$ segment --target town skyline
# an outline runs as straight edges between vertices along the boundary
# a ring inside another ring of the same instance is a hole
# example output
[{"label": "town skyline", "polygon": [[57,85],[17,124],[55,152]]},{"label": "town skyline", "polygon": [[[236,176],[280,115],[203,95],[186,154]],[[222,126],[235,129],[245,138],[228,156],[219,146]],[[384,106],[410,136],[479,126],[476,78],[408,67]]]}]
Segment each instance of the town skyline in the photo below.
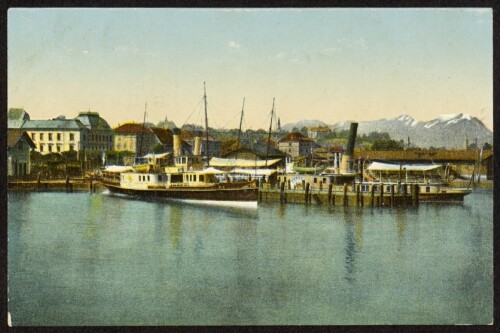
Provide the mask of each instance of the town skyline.
[{"label": "town skyline", "polygon": [[273,101],[282,125],[306,119],[317,119],[330,124],[351,120],[361,121],[410,115],[417,121],[427,121],[442,115],[464,113],[476,117],[493,131],[492,9],[192,9],[19,9],[9,9],[8,17],[8,108],[24,108],[33,119],[48,119],[63,115],[70,119],[85,111],[96,111],[113,126],[129,121],[141,122],[147,108],[147,121],[155,124],[167,118],[180,127],[188,123],[204,126],[203,83],[206,82],[210,127],[225,129],[238,128],[243,99],[245,98],[243,130],[267,129]]}]

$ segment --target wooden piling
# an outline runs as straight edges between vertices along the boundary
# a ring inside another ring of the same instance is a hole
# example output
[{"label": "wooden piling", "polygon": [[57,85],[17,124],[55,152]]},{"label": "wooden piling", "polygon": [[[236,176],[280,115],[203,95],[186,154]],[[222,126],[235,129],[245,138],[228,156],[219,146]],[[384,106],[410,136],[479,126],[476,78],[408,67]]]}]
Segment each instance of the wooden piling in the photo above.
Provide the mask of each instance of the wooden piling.
[{"label": "wooden piling", "polygon": [[360,184],[356,184],[356,206],[360,206]]},{"label": "wooden piling", "polygon": [[309,193],[310,187],[309,183],[306,183],[305,186],[305,196],[304,201],[306,204],[309,203]]},{"label": "wooden piling", "polygon": [[280,187],[280,203],[283,204],[284,202],[284,194],[285,182],[281,182]]},{"label": "wooden piling", "polygon": [[412,184],[411,186],[411,190],[412,204],[414,207],[418,206],[419,202],[418,194],[419,190],[418,184]]},{"label": "wooden piling", "polygon": [[393,207],[394,205],[394,195],[395,185],[393,184],[391,184],[390,189],[390,207]]},{"label": "wooden piling", "polygon": [[65,187],[67,194],[69,191],[69,186],[70,188],[69,184],[70,186],[69,181],[69,176],[66,176],[66,180]]},{"label": "wooden piling", "polygon": [[41,174],[39,171],[37,178],[37,191],[40,191],[41,183]]},{"label": "wooden piling", "polygon": [[347,183],[344,183],[343,190],[343,205],[346,206],[348,205],[347,188]]},{"label": "wooden piling", "polygon": [[375,196],[374,193],[375,187],[374,189],[374,184],[371,184],[370,187],[370,206],[373,207],[374,207]]},{"label": "wooden piling", "polygon": [[379,202],[379,206],[383,206],[384,204],[383,195],[384,197],[384,184],[382,183],[378,186],[380,186],[379,196],[380,198]]},{"label": "wooden piling", "polygon": [[332,192],[333,184],[330,183],[328,189],[328,204],[330,204],[332,199]]}]

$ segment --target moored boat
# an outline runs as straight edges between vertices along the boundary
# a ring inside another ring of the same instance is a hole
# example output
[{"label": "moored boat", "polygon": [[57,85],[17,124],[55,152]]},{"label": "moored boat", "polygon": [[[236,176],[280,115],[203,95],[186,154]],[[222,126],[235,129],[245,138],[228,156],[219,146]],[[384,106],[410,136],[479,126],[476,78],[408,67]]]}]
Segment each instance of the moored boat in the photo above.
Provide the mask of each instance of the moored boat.
[{"label": "moored boat", "polygon": [[450,187],[446,181],[442,179],[443,166],[439,164],[395,164],[374,162],[365,170],[363,180],[358,183],[361,185],[361,192],[369,192],[373,186],[375,193],[382,191],[390,194],[392,190],[400,193],[406,189],[401,186],[408,185],[418,185],[419,195],[419,200],[423,202],[463,202],[465,196],[473,191],[469,188],[464,188]]},{"label": "moored boat", "polygon": [[[243,206],[257,206],[258,188],[255,181],[251,180],[231,181],[231,177],[224,177],[225,182],[215,175],[227,174],[225,172],[203,164],[203,158],[200,154],[201,150],[201,137],[197,136],[195,140],[195,148],[192,156],[180,155],[181,142],[179,129],[173,129],[173,153],[174,157],[173,164],[166,166],[160,162],[160,158],[154,155],[148,155],[146,166],[141,164],[141,168],[132,168],[111,177],[103,179],[103,183],[111,193],[115,193],[144,198],[158,198],[194,202],[220,204],[229,204]],[[207,133],[207,152],[206,161],[209,162],[208,149],[208,132]],[[205,114],[206,112],[206,92],[205,94]],[[208,122],[206,124],[206,131],[208,131]],[[163,157],[169,155],[163,153]]]}]

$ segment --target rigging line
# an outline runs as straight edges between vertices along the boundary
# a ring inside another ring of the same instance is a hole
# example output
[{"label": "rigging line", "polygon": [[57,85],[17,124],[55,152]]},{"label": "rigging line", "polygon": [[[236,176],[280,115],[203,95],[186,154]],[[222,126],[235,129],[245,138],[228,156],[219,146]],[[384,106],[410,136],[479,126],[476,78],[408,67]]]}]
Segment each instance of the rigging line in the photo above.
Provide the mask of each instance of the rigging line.
[{"label": "rigging line", "polygon": [[234,118],[229,119],[221,129],[228,129],[227,126],[227,125],[237,117],[235,116],[239,116],[241,113],[241,111],[238,111],[238,113],[235,113],[233,117]]},{"label": "rigging line", "polygon": [[[193,114],[196,110],[196,108],[195,108],[188,117],[181,127],[183,127],[189,120]],[[196,107],[199,107],[199,110],[201,110],[201,102],[203,101],[203,97],[198,103]]]}]

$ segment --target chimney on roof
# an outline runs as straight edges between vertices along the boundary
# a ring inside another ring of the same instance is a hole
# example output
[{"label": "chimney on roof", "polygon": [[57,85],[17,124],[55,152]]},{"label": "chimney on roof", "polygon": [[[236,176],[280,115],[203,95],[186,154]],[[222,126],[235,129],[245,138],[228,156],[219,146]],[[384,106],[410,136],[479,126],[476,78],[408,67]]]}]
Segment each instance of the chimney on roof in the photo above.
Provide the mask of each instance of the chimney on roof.
[{"label": "chimney on roof", "polygon": [[179,128],[175,128],[172,130],[173,134],[173,156],[176,157],[181,155],[181,145],[180,130]]},{"label": "chimney on roof", "polygon": [[201,149],[202,139],[201,135],[202,135],[201,131],[196,131],[194,132],[195,136],[194,147],[193,151],[193,155],[201,155]]}]

